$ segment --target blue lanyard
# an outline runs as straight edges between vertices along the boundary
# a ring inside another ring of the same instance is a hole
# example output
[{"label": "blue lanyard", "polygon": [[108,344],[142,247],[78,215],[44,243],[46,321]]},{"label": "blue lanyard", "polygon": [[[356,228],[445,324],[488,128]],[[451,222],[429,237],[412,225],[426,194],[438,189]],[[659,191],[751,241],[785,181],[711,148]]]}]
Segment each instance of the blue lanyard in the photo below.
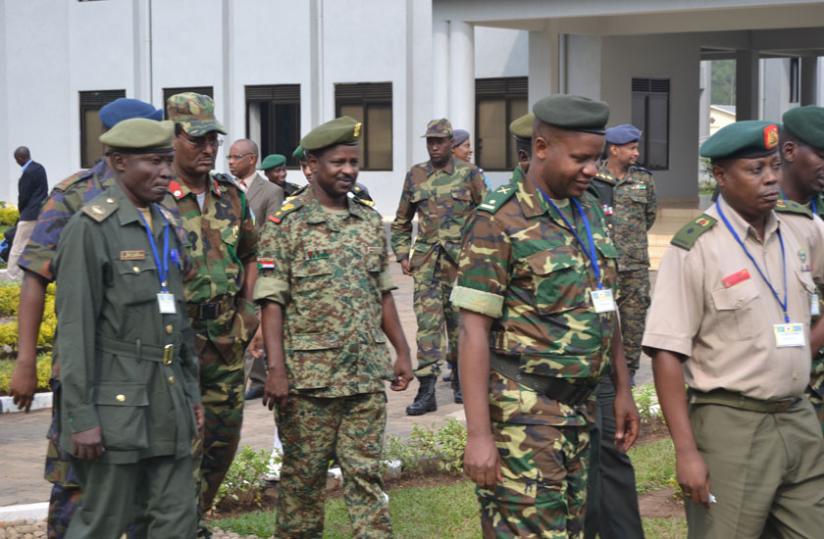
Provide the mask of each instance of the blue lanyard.
[{"label": "blue lanyard", "polygon": [[156,212],[162,217],[164,227],[163,236],[163,258],[161,262],[156,243],[151,229],[142,213],[138,209],[138,214],[144,226],[158,272],[161,288],[161,292],[168,293],[168,283],[167,281],[169,269],[169,223],[163,215],[161,211]]},{"label": "blue lanyard", "polygon": [[569,198],[570,202],[581,218],[586,231],[588,243],[586,245],[578,234],[576,229],[550,197],[545,192],[541,191],[544,198],[551,207],[558,213],[577,241],[585,255],[587,256],[591,263],[596,280],[598,289],[603,289],[600,268],[592,235],[590,223],[579,201],[575,198]]},{"label": "blue lanyard", "polygon": [[783,280],[784,286],[784,297],[783,301],[761,268],[734,229],[725,215],[720,204],[716,201],[716,207],[720,217],[734,238],[752,263],[763,280],[767,285],[775,298],[783,310],[785,323],[790,323],[790,319],[788,315],[788,298],[787,275],[785,249],[780,229],[776,231],[779,241],[782,257]]},{"label": "blue lanyard", "polygon": [[816,197],[813,197],[810,202],[811,206],[812,213],[815,215],[817,215],[817,204]]}]

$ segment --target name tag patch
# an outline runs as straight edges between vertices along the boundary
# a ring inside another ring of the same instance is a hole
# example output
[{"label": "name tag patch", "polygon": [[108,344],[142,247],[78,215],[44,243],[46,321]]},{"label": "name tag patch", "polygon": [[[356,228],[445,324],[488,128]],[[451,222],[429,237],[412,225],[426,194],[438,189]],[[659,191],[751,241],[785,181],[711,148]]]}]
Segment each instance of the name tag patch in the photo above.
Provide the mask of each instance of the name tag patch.
[{"label": "name tag patch", "polygon": [[124,251],[120,251],[119,258],[122,261],[130,261],[145,260],[146,256],[146,252],[143,250],[126,250]]}]

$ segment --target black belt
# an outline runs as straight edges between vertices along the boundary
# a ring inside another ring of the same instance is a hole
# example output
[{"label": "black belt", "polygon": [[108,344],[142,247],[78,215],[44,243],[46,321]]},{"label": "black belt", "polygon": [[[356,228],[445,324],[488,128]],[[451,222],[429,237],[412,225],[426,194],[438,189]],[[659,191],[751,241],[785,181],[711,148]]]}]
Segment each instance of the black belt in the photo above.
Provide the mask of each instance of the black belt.
[{"label": "black belt", "polygon": [[187,303],[187,313],[190,319],[194,322],[206,320],[213,320],[218,318],[221,314],[234,310],[234,296],[225,296],[224,298],[213,302],[193,303]]},{"label": "black belt", "polygon": [[521,372],[519,359],[514,357],[511,358],[491,352],[490,357],[490,368],[502,375],[515,381],[545,396],[571,406],[576,406],[586,403],[598,384],[569,382],[567,379],[542,376]]},{"label": "black belt", "polygon": [[106,337],[99,337],[99,346],[102,351],[111,353],[140,360],[145,360],[157,362],[169,365],[173,362],[175,353],[174,344],[161,345],[143,344],[139,339],[135,341],[121,341]]},{"label": "black belt", "polygon": [[738,393],[720,389],[713,390],[709,392],[702,392],[692,389],[688,390],[689,403],[699,405],[708,404],[712,404],[761,413],[782,413],[786,412],[796,404],[800,399],[799,397],[791,397],[786,399],[776,400],[763,400],[751,398]]}]

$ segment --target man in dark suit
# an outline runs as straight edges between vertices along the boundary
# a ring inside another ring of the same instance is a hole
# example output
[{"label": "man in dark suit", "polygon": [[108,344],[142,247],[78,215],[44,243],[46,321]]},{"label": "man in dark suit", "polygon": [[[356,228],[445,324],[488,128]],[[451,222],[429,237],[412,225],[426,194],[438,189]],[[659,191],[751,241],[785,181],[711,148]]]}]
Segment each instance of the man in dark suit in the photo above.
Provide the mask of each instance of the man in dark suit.
[{"label": "man in dark suit", "polygon": [[6,274],[7,279],[17,280],[21,278],[22,272],[17,263],[20,255],[31,237],[40,209],[48,194],[48,184],[46,172],[43,166],[31,159],[30,151],[26,146],[21,146],[14,151],[14,159],[23,170],[18,184],[18,207],[20,214],[14,239],[9,257]]}]

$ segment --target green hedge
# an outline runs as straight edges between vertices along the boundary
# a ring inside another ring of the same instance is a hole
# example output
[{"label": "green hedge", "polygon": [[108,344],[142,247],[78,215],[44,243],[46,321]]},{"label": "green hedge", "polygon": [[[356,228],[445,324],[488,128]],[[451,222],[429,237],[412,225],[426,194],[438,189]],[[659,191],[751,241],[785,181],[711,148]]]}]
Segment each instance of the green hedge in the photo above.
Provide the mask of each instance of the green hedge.
[{"label": "green hedge", "polygon": [[8,226],[12,226],[18,221],[19,217],[19,212],[17,208],[12,206],[8,206],[4,202],[0,208],[0,225]]},{"label": "green hedge", "polygon": [[[36,370],[37,374],[37,392],[50,391],[49,381],[51,374],[51,360],[49,354],[40,354],[37,358]],[[12,360],[0,360],[0,395],[8,395],[13,371],[16,362]]]},{"label": "green hedge", "polygon": [[[55,288],[52,283],[47,289],[43,318],[38,339],[38,346],[47,349],[51,348],[56,329],[57,323],[54,307],[55,297],[54,298]],[[20,294],[20,285],[12,283],[0,285],[0,317],[16,317]],[[0,323],[0,348],[7,346],[13,350],[17,349],[18,331],[18,325],[16,319]]]}]

